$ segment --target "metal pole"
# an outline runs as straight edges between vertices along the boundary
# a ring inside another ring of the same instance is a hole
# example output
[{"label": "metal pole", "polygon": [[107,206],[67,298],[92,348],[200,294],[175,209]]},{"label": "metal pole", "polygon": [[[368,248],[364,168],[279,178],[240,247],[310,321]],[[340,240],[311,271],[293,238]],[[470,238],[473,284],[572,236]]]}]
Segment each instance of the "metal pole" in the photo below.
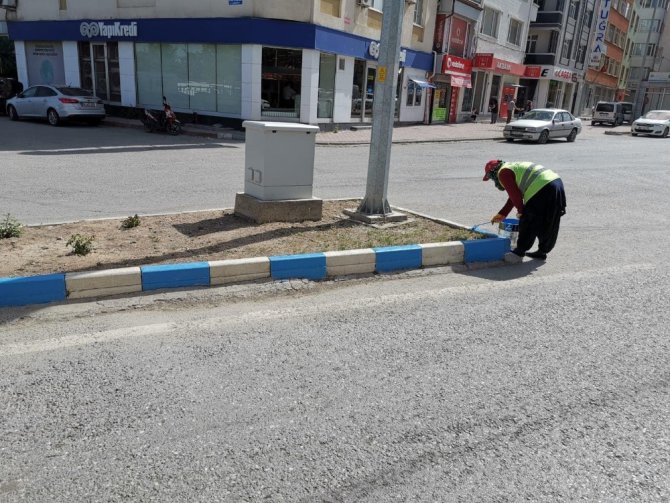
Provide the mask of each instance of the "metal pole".
[{"label": "metal pole", "polygon": [[365,198],[360,205],[357,212],[365,215],[387,215],[393,213],[387,200],[388,181],[394,117],[396,86],[398,75],[402,27],[405,1],[401,0],[392,0],[384,3],[382,28],[376,80],[374,91],[373,114],[368,172]]}]

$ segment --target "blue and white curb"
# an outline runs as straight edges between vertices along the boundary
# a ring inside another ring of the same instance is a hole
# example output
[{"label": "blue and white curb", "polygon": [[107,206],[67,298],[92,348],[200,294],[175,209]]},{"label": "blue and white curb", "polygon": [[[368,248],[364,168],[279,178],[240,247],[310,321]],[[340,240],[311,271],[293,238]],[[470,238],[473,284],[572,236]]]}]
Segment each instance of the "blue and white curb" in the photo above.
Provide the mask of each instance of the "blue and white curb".
[{"label": "blue and white curb", "polygon": [[17,306],[55,302],[73,299],[81,299],[177,288],[206,287],[266,279],[279,280],[297,279],[320,280],[332,277],[347,275],[396,272],[427,267],[502,261],[505,253],[510,250],[510,240],[492,235],[487,239],[386,247],[282,256],[261,257],[215,261],[142,266],[96,271],[7,278],[0,278],[0,307]]}]

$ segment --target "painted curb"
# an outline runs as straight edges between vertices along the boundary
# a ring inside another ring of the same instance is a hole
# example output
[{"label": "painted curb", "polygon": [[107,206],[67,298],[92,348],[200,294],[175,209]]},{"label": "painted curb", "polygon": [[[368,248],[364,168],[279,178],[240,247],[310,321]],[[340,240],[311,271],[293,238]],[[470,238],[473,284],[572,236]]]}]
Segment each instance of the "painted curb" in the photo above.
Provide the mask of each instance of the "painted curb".
[{"label": "painted curb", "polygon": [[[14,307],[62,301],[178,288],[205,287],[267,279],[276,280],[305,279],[318,281],[331,277],[358,274],[387,273],[428,267],[503,261],[505,253],[510,250],[510,240],[490,233],[477,231],[489,237],[479,240],[469,240],[439,243],[433,243],[317,253],[172,264],[152,265],[96,271],[23,277],[0,278],[0,307]],[[468,227],[438,219],[427,217],[463,229]]]}]

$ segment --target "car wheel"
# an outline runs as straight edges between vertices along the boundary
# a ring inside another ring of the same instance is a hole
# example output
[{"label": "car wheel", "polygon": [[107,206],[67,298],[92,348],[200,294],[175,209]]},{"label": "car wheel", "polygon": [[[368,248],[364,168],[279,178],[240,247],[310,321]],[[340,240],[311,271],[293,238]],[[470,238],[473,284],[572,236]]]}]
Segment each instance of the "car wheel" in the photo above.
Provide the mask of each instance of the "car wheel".
[{"label": "car wheel", "polygon": [[635,132],[631,133],[633,137],[639,136],[638,135],[638,133],[633,133]]},{"label": "car wheel", "polygon": [[506,138],[504,139],[508,142],[512,142],[515,140],[512,138]]},{"label": "car wheel", "polygon": [[596,121],[592,121],[591,124],[593,126],[597,125],[599,123]]},{"label": "car wheel", "polygon": [[60,118],[57,112],[52,108],[50,108],[47,112],[47,119],[50,125],[54,126],[58,126],[60,123]]},{"label": "car wheel", "polygon": [[539,145],[540,144],[546,144],[548,140],[549,136],[549,132],[548,130],[544,130],[540,135],[537,141]]},{"label": "car wheel", "polygon": [[7,109],[7,112],[10,120],[15,121],[17,121],[19,118],[18,114],[15,108],[15,107],[10,105]]},{"label": "car wheel", "polygon": [[569,135],[566,138],[568,142],[574,142],[578,133],[576,128],[573,128]]},{"label": "car wheel", "polygon": [[666,127],[663,132],[662,137],[667,138],[670,132],[670,128]]}]

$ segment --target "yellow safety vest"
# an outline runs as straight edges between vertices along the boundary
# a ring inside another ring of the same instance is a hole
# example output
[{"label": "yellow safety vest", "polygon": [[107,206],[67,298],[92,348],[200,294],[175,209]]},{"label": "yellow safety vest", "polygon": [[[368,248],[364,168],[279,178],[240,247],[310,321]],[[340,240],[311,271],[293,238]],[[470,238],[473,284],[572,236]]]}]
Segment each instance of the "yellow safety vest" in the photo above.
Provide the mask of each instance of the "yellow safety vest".
[{"label": "yellow safety vest", "polygon": [[510,162],[502,165],[500,169],[511,169],[514,173],[516,182],[522,194],[524,205],[541,189],[552,181],[560,178],[556,173],[538,164],[530,162],[518,162],[514,163]]}]

